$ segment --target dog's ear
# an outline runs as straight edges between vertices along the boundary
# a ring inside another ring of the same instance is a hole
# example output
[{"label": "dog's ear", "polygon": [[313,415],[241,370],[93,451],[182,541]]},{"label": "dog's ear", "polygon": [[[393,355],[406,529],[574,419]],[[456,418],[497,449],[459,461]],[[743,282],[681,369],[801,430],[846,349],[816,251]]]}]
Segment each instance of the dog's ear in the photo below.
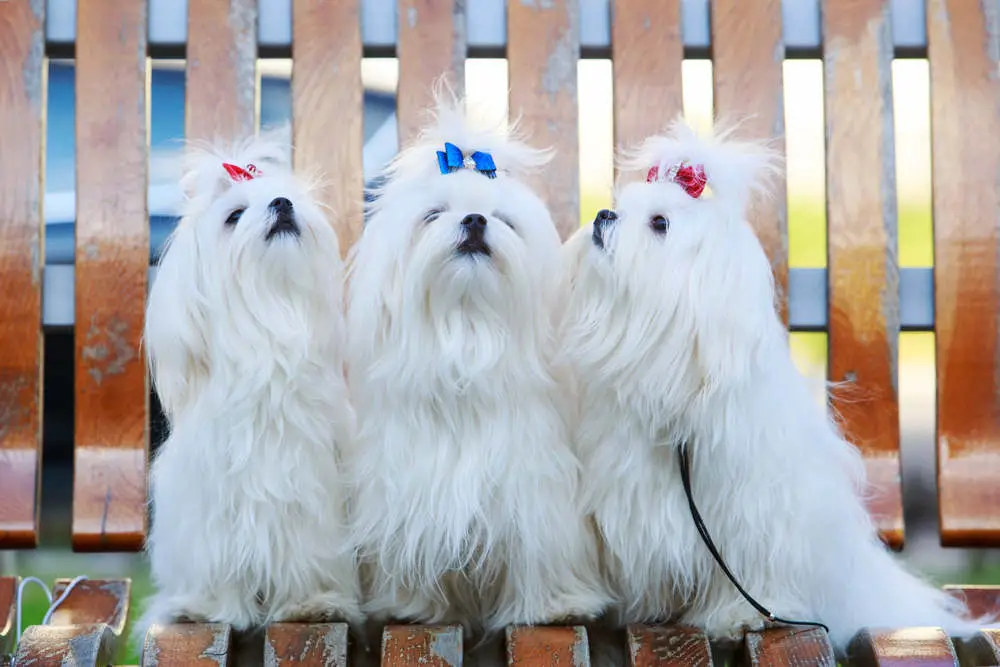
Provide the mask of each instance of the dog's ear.
[{"label": "dog's ear", "polygon": [[162,255],[148,301],[144,335],[146,354],[153,381],[165,413],[169,420],[191,397],[208,371],[207,346],[205,331],[207,307],[204,293],[194,226],[181,224],[170,239]]}]

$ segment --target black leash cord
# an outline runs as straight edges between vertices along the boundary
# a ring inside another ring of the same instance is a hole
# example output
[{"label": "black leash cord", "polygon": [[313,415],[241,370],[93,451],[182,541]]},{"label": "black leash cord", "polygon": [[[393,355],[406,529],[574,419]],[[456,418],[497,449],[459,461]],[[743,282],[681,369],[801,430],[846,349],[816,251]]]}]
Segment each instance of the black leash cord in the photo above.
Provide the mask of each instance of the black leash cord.
[{"label": "black leash cord", "polygon": [[728,568],[714,543],[702,518],[696,506],[691,489],[690,470],[690,462],[686,444],[682,444],[678,452],[682,481],[694,523],[704,543],[723,572],[749,604],[770,621],[788,625],[817,627],[822,628],[829,634],[829,628],[823,623],[811,621],[788,620],[776,616],[751,596],[740,584]]}]

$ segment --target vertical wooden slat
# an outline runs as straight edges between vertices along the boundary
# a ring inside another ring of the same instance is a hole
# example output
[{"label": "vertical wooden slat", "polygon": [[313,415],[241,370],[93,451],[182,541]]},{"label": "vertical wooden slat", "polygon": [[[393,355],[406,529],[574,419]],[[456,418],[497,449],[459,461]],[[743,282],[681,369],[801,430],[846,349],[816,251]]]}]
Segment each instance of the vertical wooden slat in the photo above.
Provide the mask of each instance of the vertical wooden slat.
[{"label": "vertical wooden slat", "polygon": [[612,9],[612,53],[615,143],[618,148],[629,149],[651,135],[663,131],[672,120],[683,112],[683,103],[681,70],[683,58],[680,0],[615,0]]},{"label": "vertical wooden slat", "polygon": [[627,638],[630,667],[712,667],[713,663],[710,644],[706,635],[697,628],[681,626],[648,626],[632,625],[627,628]]},{"label": "vertical wooden slat", "polygon": [[[751,138],[771,140],[774,149],[784,153],[783,63],[784,56],[781,0],[711,0],[711,16],[715,117],[724,123],[741,122],[741,135]],[[785,181],[779,178],[770,200],[759,202],[750,219],[770,260],[775,276],[782,322],[788,323],[787,291],[788,287],[788,241]]]},{"label": "vertical wooden slat", "polygon": [[761,632],[748,632],[744,640],[745,662],[750,667],[790,667],[802,665],[809,665],[815,667],[835,667],[837,663],[832,645],[825,630],[814,628],[805,629],[780,627],[768,629]]},{"label": "vertical wooden slat", "polygon": [[147,287],[149,236],[147,205],[147,3],[143,0],[108,0],[98,3],[79,3],[77,14],[76,71],[76,270],[75,468],[72,529],[74,550],[133,551],[142,547],[146,532],[148,433],[148,384],[139,346]]},{"label": "vertical wooden slat", "polygon": [[937,441],[941,539],[946,546],[992,546],[1000,543],[1000,477],[1000,346],[998,324],[1000,317],[1000,193],[1000,142],[1000,78],[996,75],[1000,53],[1000,14],[991,0],[928,0],[927,19],[932,107],[932,171],[935,254],[935,302],[937,362]]},{"label": "vertical wooden slat", "polygon": [[560,667],[564,665],[574,667],[590,667],[591,662],[586,628],[582,626],[509,626],[506,631],[507,667]]},{"label": "vertical wooden slat", "polygon": [[0,549],[37,547],[41,457],[42,369],[41,302],[44,232],[41,211],[44,171],[42,146],[45,116],[44,0],[21,1],[0,3],[0,118],[0,236],[0,370]]},{"label": "vertical wooden slat", "polygon": [[228,667],[232,662],[232,628],[228,624],[200,623],[180,623],[165,625],[154,625],[149,628],[144,639],[140,664],[144,667]]},{"label": "vertical wooden slat", "polygon": [[443,74],[452,88],[460,96],[464,90],[464,69],[467,46],[466,39],[466,0],[398,0],[398,34],[397,53],[399,65],[399,77],[397,93],[397,124],[400,145],[404,146],[413,139],[426,122],[425,113],[432,103],[432,84]]},{"label": "vertical wooden slat", "polygon": [[257,46],[257,0],[188,0],[188,30],[185,103],[185,133],[187,139],[212,141],[240,139],[254,134],[258,116],[256,64]]},{"label": "vertical wooden slat", "polygon": [[530,183],[547,204],[562,238],[566,238],[578,229],[580,224],[579,199],[579,152],[577,92],[577,63],[579,55],[579,4],[577,0],[521,0],[507,3],[508,31],[507,54],[510,86],[509,113],[511,119],[520,119],[519,126],[534,146],[556,149],[554,158],[547,166],[532,177]]},{"label": "vertical wooden slat", "polygon": [[[361,75],[362,44],[359,14],[361,0],[297,0],[293,6],[293,42],[294,55],[291,86],[292,95],[294,159],[296,170],[321,173],[324,186],[318,197],[333,210],[331,218],[337,229],[341,252],[344,256],[361,232],[364,181],[362,161],[363,139],[363,95]],[[331,123],[337,130],[331,140]]]},{"label": "vertical wooden slat", "polygon": [[870,489],[869,509],[884,540],[896,550],[903,545],[904,533],[899,453],[899,416],[897,386],[897,365],[900,324],[891,66],[893,54],[889,0],[827,0],[823,6],[828,220],[829,344],[829,378],[835,382],[849,382],[845,399],[836,404],[846,436],[864,451]]},{"label": "vertical wooden slat", "polygon": [[957,655],[954,646],[948,636],[940,628],[926,627],[893,630],[863,630],[852,640],[848,648],[849,664],[856,667],[958,667]]},{"label": "vertical wooden slat", "polygon": [[13,652],[15,638],[16,610],[16,590],[20,581],[19,577],[0,577],[0,658]]},{"label": "vertical wooden slat", "polygon": [[299,665],[303,667],[347,667],[348,639],[348,626],[344,623],[275,623],[267,626],[264,642],[263,667],[277,667],[289,665]]},{"label": "vertical wooden slat", "polygon": [[431,626],[399,625],[385,627],[383,631],[381,651],[381,664],[394,667],[415,667],[419,666],[438,667],[461,667],[463,660],[463,635],[461,626]]}]

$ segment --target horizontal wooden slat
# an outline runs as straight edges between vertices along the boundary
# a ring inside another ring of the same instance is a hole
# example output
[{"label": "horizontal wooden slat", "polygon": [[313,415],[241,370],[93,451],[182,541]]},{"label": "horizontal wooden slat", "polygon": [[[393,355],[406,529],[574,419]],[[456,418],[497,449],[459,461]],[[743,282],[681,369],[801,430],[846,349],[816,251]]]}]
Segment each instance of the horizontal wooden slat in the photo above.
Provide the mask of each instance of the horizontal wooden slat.
[{"label": "horizontal wooden slat", "polygon": [[397,626],[385,626],[382,637],[381,657],[382,665],[389,667],[415,667],[419,666],[438,667],[461,667],[463,654],[463,634],[460,626]]},{"label": "horizontal wooden slat", "polygon": [[796,667],[800,665],[808,665],[818,667],[833,667],[837,664],[833,648],[828,636],[824,630],[815,628],[791,628],[782,627],[768,629],[761,632],[750,632],[746,634],[744,643],[746,662],[753,667]]},{"label": "horizontal wooden slat", "polygon": [[13,652],[16,630],[16,590],[20,580],[18,577],[0,577],[0,657]]},{"label": "horizontal wooden slat", "polygon": [[627,628],[627,640],[631,667],[712,667],[711,647],[705,634],[696,628],[681,626],[648,626],[632,625]]},{"label": "horizontal wooden slat", "polygon": [[1000,488],[996,471],[1000,469],[1000,329],[1000,235],[997,218],[1000,207],[1000,143],[989,138],[1000,136],[1000,82],[997,59],[1000,39],[995,3],[960,0],[927,0],[927,12],[930,70],[933,209],[934,222],[937,371],[937,432],[940,529],[942,543],[947,546],[994,546],[1000,543]]},{"label": "horizontal wooden slat", "polygon": [[911,628],[895,630],[863,630],[850,643],[848,650],[852,666],[859,667],[958,667],[957,656],[954,646],[946,634],[940,628]]},{"label": "horizontal wooden slat", "polygon": [[14,664],[33,667],[102,667],[114,664],[115,646],[114,635],[105,623],[62,626],[32,626],[26,629],[22,635],[14,659]]},{"label": "horizontal wooden slat", "polygon": [[[81,581],[76,584],[65,599],[53,613],[50,621],[50,625],[67,625],[101,623],[107,624],[116,637],[122,634],[128,619],[130,603],[131,583],[130,579],[120,579],[100,580],[94,579]],[[66,579],[57,579],[52,590],[54,600],[59,598],[72,580]]]},{"label": "horizontal wooden slat", "polygon": [[147,182],[147,105],[146,0],[109,0],[78,4],[78,39],[76,49],[76,299],[75,440],[72,547],[85,551],[141,550],[145,539],[147,518],[148,390],[145,365],[139,350],[147,288],[148,247]]},{"label": "horizontal wooden slat", "polygon": [[147,631],[144,641],[141,658],[142,667],[226,667],[232,663],[232,629],[228,624],[183,623],[166,625],[153,625]]},{"label": "horizontal wooden slat", "polygon": [[988,616],[1000,616],[1000,585],[983,585],[977,586],[949,585],[943,589],[961,599],[965,602],[973,619]]},{"label": "horizontal wooden slat", "polygon": [[305,667],[347,667],[348,641],[348,625],[343,623],[277,623],[269,626],[266,631],[264,643],[264,667],[279,667],[287,665],[301,665]]},{"label": "horizontal wooden slat", "polygon": [[589,667],[591,663],[586,629],[582,626],[512,626],[507,628],[506,637],[507,663],[508,667]]},{"label": "horizontal wooden slat", "polygon": [[[295,53],[291,84],[294,164],[297,171],[322,174],[322,190],[317,193],[320,201],[331,208],[331,221],[337,229],[341,254],[345,256],[361,232],[363,224],[363,203],[364,173],[362,161],[364,134],[363,94],[361,72],[360,0],[298,0],[293,6]],[[336,119],[336,141],[328,141],[331,119]]]},{"label": "horizontal wooden slat", "polygon": [[43,357],[41,332],[43,237],[41,206],[43,187],[42,148],[45,115],[44,2],[0,2],[0,117],[0,205],[0,326],[0,549],[37,547],[39,531],[39,499],[41,460],[42,363]]}]

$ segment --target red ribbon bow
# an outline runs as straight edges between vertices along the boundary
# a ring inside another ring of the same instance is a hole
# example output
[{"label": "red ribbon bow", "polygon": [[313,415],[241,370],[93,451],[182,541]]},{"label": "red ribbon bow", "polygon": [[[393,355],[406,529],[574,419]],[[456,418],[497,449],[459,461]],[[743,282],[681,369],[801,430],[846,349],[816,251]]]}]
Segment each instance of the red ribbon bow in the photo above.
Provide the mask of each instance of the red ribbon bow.
[{"label": "red ribbon bow", "polygon": [[222,163],[223,167],[233,181],[247,181],[262,175],[255,165],[248,163],[246,169],[230,163]]},{"label": "red ribbon bow", "polygon": [[[673,181],[679,185],[693,198],[699,198],[707,184],[707,179],[703,165],[693,165],[681,163],[670,168],[667,173],[667,177],[663,180]],[[647,184],[659,180],[659,167],[654,165],[647,174]]]}]

